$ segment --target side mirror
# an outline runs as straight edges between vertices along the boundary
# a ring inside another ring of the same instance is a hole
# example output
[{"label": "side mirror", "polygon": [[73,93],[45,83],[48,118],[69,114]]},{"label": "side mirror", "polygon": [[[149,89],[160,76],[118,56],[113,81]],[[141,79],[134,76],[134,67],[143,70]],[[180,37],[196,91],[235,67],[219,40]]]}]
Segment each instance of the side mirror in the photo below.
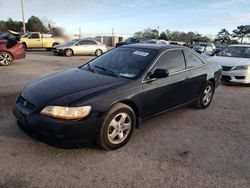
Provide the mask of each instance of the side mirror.
[{"label": "side mirror", "polygon": [[169,73],[168,70],[164,69],[155,69],[155,71],[151,74],[149,76],[150,79],[155,78],[163,78],[168,77]]}]

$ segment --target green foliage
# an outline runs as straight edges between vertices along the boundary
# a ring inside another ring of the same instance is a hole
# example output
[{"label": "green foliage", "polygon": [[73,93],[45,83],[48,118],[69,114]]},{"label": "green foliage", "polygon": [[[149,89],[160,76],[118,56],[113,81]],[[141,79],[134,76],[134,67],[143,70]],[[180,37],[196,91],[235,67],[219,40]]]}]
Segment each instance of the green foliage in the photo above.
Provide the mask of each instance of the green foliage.
[{"label": "green foliage", "polygon": [[27,30],[31,32],[40,32],[44,33],[48,31],[48,30],[43,24],[39,18],[35,16],[31,16],[28,20],[26,26],[27,24]]},{"label": "green foliage", "polygon": [[221,29],[220,33],[219,31],[216,37],[215,42],[220,42],[222,44],[230,44],[231,42],[231,34],[224,28],[225,29]]},{"label": "green foliage", "polygon": [[240,25],[242,26],[238,26],[237,29],[233,30],[233,34],[232,35],[234,38],[238,38],[241,42],[240,42],[242,45],[243,40],[245,37],[250,38],[250,25]]},{"label": "green foliage", "polygon": [[[23,22],[21,21],[15,21],[10,18],[6,21],[0,21],[0,31],[12,30],[18,32],[23,32]],[[49,31],[48,30],[43,24],[39,18],[34,16],[31,16],[26,24],[27,31],[45,32]]]},{"label": "green foliage", "polygon": [[134,36],[138,38],[143,38],[147,40],[154,39],[158,39],[158,30],[156,29],[146,28],[148,29],[143,30],[145,31],[140,31],[135,33]]}]

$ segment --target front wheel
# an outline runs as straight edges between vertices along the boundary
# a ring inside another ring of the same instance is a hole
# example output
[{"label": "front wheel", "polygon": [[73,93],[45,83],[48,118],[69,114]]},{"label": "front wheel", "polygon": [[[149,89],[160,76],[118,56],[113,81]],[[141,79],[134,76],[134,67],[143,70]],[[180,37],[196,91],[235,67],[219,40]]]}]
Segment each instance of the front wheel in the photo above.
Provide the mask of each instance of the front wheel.
[{"label": "front wheel", "polygon": [[121,147],[127,143],[131,136],[133,132],[135,126],[136,120],[135,114],[131,108],[129,106],[122,103],[119,103],[113,106],[107,114],[99,131],[97,137],[97,142],[99,146],[107,150],[112,150],[117,149]]},{"label": "front wheel", "polygon": [[102,50],[101,49],[97,49],[95,53],[96,56],[99,56],[103,54]]},{"label": "front wheel", "polygon": [[68,58],[69,57],[73,55],[73,51],[71,49],[67,49],[65,50],[65,54]]},{"label": "front wheel", "polygon": [[8,66],[9,65],[13,62],[13,58],[11,54],[7,52],[0,52],[0,65],[4,66]]},{"label": "front wheel", "polygon": [[214,86],[212,82],[208,81],[202,91],[200,95],[198,100],[195,103],[195,107],[200,109],[204,109],[207,108],[210,104],[212,100],[214,92]]}]

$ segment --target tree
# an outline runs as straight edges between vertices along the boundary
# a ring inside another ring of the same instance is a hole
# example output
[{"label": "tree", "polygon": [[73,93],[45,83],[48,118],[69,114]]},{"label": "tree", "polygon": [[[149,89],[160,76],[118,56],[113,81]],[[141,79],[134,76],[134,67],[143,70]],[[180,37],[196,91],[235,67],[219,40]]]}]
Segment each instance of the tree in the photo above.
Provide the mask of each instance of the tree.
[{"label": "tree", "polygon": [[219,31],[216,37],[215,42],[219,42],[222,43],[227,44],[231,42],[231,34],[224,28],[225,29],[221,29],[220,33]]},{"label": "tree", "polygon": [[35,16],[32,16],[28,19],[27,24],[27,29],[28,31],[37,32],[47,32],[48,30],[43,24],[39,18]]},{"label": "tree", "polygon": [[162,32],[160,35],[160,39],[167,40],[168,40],[167,36],[165,32]]},{"label": "tree", "polygon": [[232,36],[236,38],[240,39],[240,43],[242,44],[243,43],[243,39],[246,37],[248,37],[249,39],[250,35],[250,25],[240,25],[242,26],[238,26],[237,29],[233,30],[233,32]]}]

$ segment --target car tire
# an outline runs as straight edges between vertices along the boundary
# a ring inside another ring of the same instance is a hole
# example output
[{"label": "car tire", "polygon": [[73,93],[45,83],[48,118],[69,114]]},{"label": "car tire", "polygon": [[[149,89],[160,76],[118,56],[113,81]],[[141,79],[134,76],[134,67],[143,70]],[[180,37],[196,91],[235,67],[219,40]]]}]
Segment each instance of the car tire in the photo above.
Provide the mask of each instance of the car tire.
[{"label": "car tire", "polygon": [[101,49],[97,49],[95,52],[95,55],[98,56],[102,55],[103,53]]},{"label": "car tire", "polygon": [[21,43],[23,44],[23,48],[25,52],[27,50],[27,46],[26,43]]},{"label": "car tire", "polygon": [[64,52],[65,56],[70,57],[73,55],[73,50],[71,49],[66,49]]},{"label": "car tire", "polygon": [[97,135],[97,144],[102,148],[108,150],[112,150],[120,148],[128,142],[133,132],[136,122],[136,117],[134,112],[131,107],[122,103],[117,103],[110,109],[106,115],[102,125]]},{"label": "car tire", "polygon": [[207,82],[202,90],[201,94],[200,94],[199,98],[195,103],[195,107],[199,109],[203,109],[207,108],[210,104],[212,100],[214,92],[214,88],[215,90],[213,83],[209,81],[207,81]]},{"label": "car tire", "polygon": [[0,65],[2,66],[6,66],[10,65],[13,61],[13,57],[10,53],[6,52],[0,52]]}]

